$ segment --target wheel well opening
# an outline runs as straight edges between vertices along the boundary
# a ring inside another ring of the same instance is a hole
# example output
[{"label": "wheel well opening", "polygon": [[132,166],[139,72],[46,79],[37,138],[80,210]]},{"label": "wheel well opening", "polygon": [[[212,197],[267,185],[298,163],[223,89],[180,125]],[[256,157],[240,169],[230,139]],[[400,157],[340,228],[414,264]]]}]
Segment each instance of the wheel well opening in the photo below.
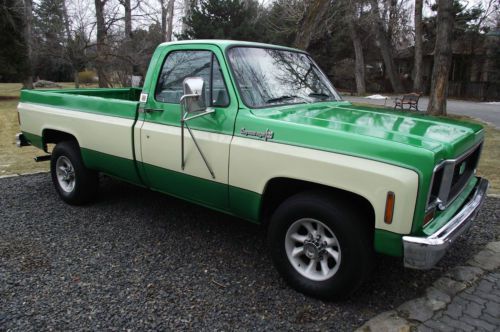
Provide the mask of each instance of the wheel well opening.
[{"label": "wheel well opening", "polygon": [[262,199],[261,216],[261,220],[263,224],[268,224],[273,213],[278,207],[282,203],[288,198],[301,192],[314,190],[324,192],[334,200],[339,202],[345,207],[354,209],[367,218],[365,219],[372,230],[375,226],[375,217],[374,210],[370,202],[365,198],[357,194],[344,190],[315,183],[299,180],[287,178],[276,178],[269,181],[266,186]]},{"label": "wheel well opening", "polygon": [[73,135],[57,130],[50,129],[46,129],[44,130],[43,131],[42,136],[44,147],[44,149],[47,153],[47,144],[56,144],[65,141],[73,141],[77,142],[77,140]]}]

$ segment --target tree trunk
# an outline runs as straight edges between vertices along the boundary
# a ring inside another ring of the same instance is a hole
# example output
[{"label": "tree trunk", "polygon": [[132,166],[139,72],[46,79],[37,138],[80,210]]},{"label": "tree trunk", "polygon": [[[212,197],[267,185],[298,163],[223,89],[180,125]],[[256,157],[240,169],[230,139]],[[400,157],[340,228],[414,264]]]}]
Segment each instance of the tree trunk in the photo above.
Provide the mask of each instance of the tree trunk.
[{"label": "tree trunk", "polygon": [[363,51],[362,42],[357,30],[357,26],[356,26],[354,21],[354,17],[351,18],[348,23],[351,40],[353,44],[355,55],[355,71],[354,69],[357,92],[358,95],[362,95],[366,93],[365,78],[365,67]]},{"label": "tree trunk", "polygon": [[374,19],[375,30],[376,38],[385,66],[385,70],[387,75],[388,75],[394,92],[399,93],[403,93],[403,87],[396,68],[391,50],[392,50],[392,46],[387,36],[380,13],[377,0],[371,0],[371,5],[373,13]]},{"label": "tree trunk", "polygon": [[452,36],[454,21],[452,10],[453,0],[438,0],[437,28],[436,37],[436,41],[434,53],[434,63],[429,101],[427,112],[434,115],[446,115],[446,104],[449,74],[452,57]]},{"label": "tree trunk", "polygon": [[165,37],[165,41],[169,42],[172,41],[173,27],[174,14],[174,10],[175,0],[169,0],[168,2],[166,12],[167,10],[167,24]]},{"label": "tree trunk", "polygon": [[106,75],[104,67],[106,63],[106,57],[107,57],[105,52],[107,44],[107,32],[105,24],[104,13],[104,7],[107,0],[95,0],[96,17],[97,33],[97,41],[96,50],[97,54],[96,59],[96,69],[98,77],[99,83],[99,87],[104,88],[109,87],[109,83]]},{"label": "tree trunk", "polygon": [[[125,16],[124,14],[125,32],[125,40],[124,44],[126,52],[126,54],[132,62],[134,58],[132,40],[132,15],[131,0],[122,0],[121,2],[124,8]],[[125,80],[122,80],[122,85],[126,86],[131,84],[131,78],[134,73],[135,67],[133,62],[128,65],[124,66],[128,67]]]},{"label": "tree trunk", "polygon": [[184,34],[185,34],[188,28],[188,24],[187,26],[186,20],[190,17],[191,13],[192,6],[195,5],[195,2],[191,0],[184,0],[184,20],[183,18],[181,33]]},{"label": "tree trunk", "polygon": [[66,37],[66,48],[67,56],[71,65],[73,69],[74,74],[74,78],[75,88],[79,88],[79,78],[78,74],[79,72],[74,60],[73,53],[71,49],[72,39],[70,27],[70,21],[68,15],[67,7],[66,2],[68,0],[63,0],[62,2],[63,14],[63,18]]},{"label": "tree trunk", "polygon": [[418,93],[422,92],[423,88],[423,75],[422,71],[423,55],[423,35],[422,16],[423,0],[415,0],[415,11],[414,15],[415,27],[415,42],[414,65],[414,79],[413,90]]},{"label": "tree trunk", "polygon": [[168,14],[166,2],[168,0],[158,0],[161,8],[161,25],[162,37],[162,41],[166,41],[167,31],[167,12]]},{"label": "tree trunk", "polygon": [[66,2],[68,0],[64,0],[62,1],[63,13],[63,17],[65,29],[66,38],[68,43],[71,39],[70,21],[68,15],[67,7]]},{"label": "tree trunk", "polygon": [[123,5],[125,13],[125,36],[128,42],[132,37],[132,16],[131,1],[129,0],[123,0]]},{"label": "tree trunk", "polygon": [[75,88],[80,88],[79,73],[78,69],[77,71],[76,69],[74,72],[74,80]]},{"label": "tree trunk", "polygon": [[32,51],[32,38],[33,6],[32,0],[24,0],[24,12],[25,16],[24,27],[24,36],[26,48],[26,52],[27,62],[26,71],[23,76],[23,88],[28,89],[33,89],[33,79],[32,64],[33,60]]},{"label": "tree trunk", "polygon": [[300,49],[307,50],[311,42],[314,38],[314,35],[318,30],[321,25],[324,21],[325,14],[327,14],[331,5],[330,0],[312,0],[307,7],[301,20],[300,20],[296,38],[294,43],[295,47]]},{"label": "tree trunk", "polygon": [[389,9],[388,7],[389,18],[387,30],[387,38],[390,42],[392,45],[392,41],[394,38],[395,31],[397,31],[397,5],[398,1],[396,0],[389,0]]}]

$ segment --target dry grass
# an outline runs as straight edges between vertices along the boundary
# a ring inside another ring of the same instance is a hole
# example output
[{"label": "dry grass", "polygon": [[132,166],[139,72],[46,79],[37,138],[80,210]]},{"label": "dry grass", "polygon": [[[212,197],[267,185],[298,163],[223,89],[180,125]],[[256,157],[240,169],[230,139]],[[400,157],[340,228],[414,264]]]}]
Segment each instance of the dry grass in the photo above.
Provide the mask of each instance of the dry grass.
[{"label": "dry grass", "polygon": [[15,97],[19,97],[19,95],[22,85],[18,83],[0,83],[0,99],[5,98]]},{"label": "dry grass", "polygon": [[457,119],[482,124],[485,128],[485,140],[478,169],[478,175],[490,180],[490,186],[489,193],[499,195],[500,193],[500,131],[494,127],[479,121],[478,120],[463,116],[449,116]]},{"label": "dry grass", "polygon": [[490,126],[486,126],[486,138],[482,153],[480,163],[478,169],[478,174],[486,178],[490,181],[490,186],[489,193],[500,195],[500,131]]},{"label": "dry grass", "polygon": [[37,163],[33,161],[33,157],[43,155],[43,151],[31,146],[21,148],[17,148],[15,144],[15,134],[21,131],[20,130],[18,123],[16,107],[18,102],[17,98],[12,100],[0,100],[0,176],[20,173],[24,173],[40,171],[48,171],[49,164],[47,162]]}]

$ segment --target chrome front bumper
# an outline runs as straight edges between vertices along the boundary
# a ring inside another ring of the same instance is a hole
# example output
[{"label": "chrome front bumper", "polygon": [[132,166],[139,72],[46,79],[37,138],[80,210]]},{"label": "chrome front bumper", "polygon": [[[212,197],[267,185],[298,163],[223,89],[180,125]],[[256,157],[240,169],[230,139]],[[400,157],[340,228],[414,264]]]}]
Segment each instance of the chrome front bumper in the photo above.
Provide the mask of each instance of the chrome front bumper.
[{"label": "chrome front bumper", "polygon": [[468,229],[478,212],[481,205],[485,198],[489,183],[486,179],[479,178],[479,180],[470,196],[469,201],[457,213],[449,222],[433,234],[427,237],[403,236],[404,256],[404,263],[405,267],[417,269],[430,269],[440,260],[455,240]]}]

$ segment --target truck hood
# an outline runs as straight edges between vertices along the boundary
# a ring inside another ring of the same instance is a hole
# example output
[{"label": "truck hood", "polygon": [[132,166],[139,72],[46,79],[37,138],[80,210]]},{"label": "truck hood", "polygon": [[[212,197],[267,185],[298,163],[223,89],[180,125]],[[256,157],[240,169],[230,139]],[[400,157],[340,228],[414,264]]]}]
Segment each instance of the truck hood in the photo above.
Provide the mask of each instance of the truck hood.
[{"label": "truck hood", "polygon": [[[482,126],[473,123],[454,120],[453,119],[429,116],[421,113],[393,111],[387,109],[358,106],[354,106],[348,102],[336,102],[334,103],[323,103],[292,105],[280,107],[254,110],[252,111],[255,116],[278,122],[292,123],[303,129],[316,129],[308,132],[327,130],[345,137],[346,135],[352,138],[359,137],[369,141],[382,140],[386,142],[401,144],[431,151],[436,154],[440,154],[444,158],[452,158],[462,154],[482,138]],[[278,131],[275,138],[279,139]]]}]

